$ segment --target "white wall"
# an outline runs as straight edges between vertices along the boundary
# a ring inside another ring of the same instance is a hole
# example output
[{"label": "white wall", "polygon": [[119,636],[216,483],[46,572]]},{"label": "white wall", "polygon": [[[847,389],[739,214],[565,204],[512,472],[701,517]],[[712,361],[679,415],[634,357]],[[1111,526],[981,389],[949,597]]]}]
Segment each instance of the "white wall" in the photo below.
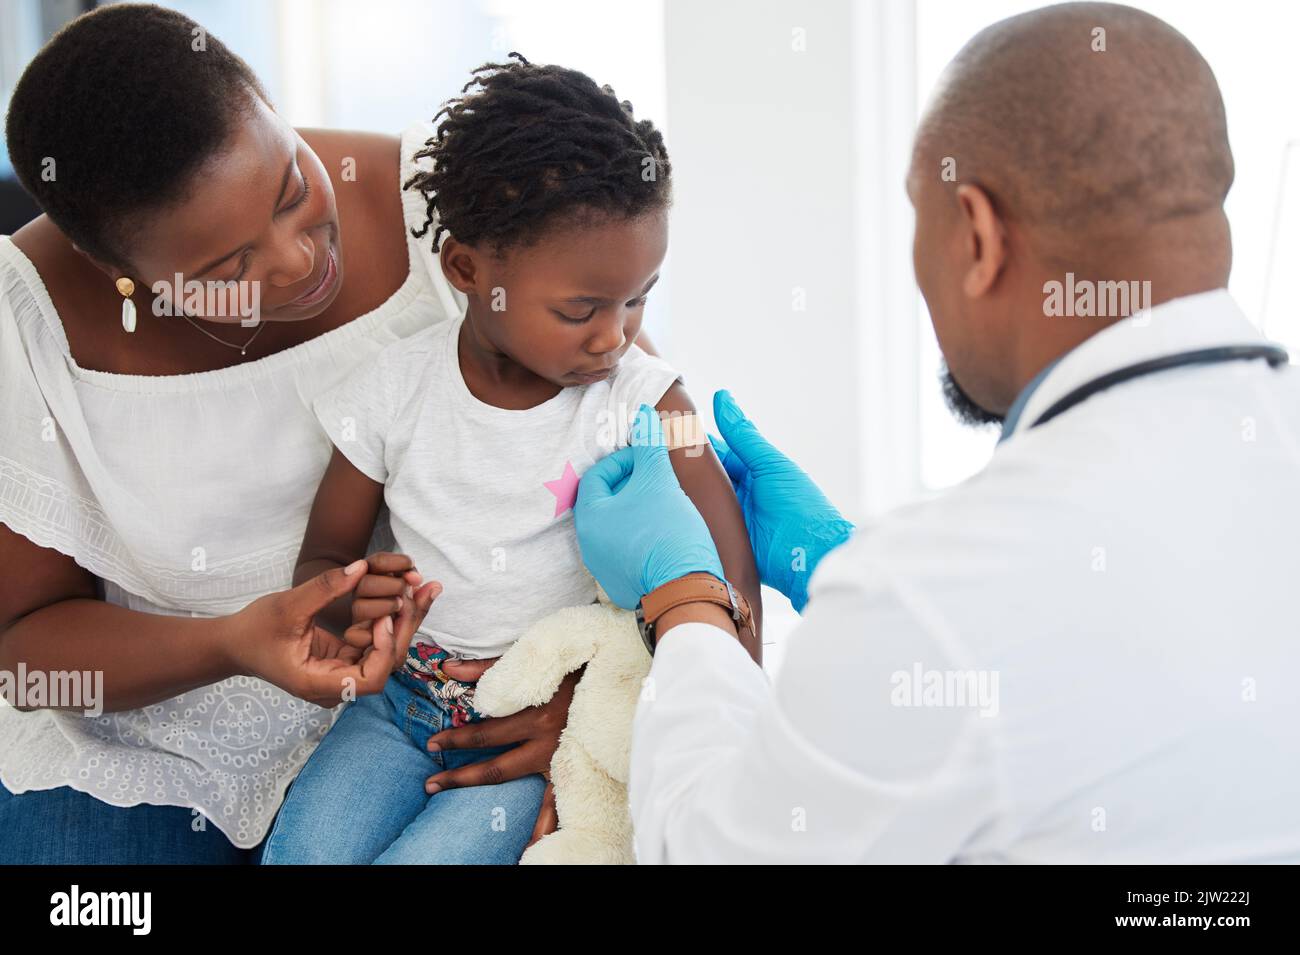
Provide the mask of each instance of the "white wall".
[{"label": "white wall", "polygon": [[[665,12],[668,111],[675,194],[669,253],[673,274],[665,349],[684,374],[688,388],[711,420],[711,393],[726,386],[770,439],[803,465],[844,510],[858,512],[864,500],[858,438],[861,433],[859,339],[861,320],[855,305],[858,259],[854,247],[854,195],[851,3],[841,0],[805,5],[780,0],[692,2],[668,0]],[[794,49],[796,28],[804,31],[806,50]],[[796,300],[800,288],[807,299],[803,311]]]}]

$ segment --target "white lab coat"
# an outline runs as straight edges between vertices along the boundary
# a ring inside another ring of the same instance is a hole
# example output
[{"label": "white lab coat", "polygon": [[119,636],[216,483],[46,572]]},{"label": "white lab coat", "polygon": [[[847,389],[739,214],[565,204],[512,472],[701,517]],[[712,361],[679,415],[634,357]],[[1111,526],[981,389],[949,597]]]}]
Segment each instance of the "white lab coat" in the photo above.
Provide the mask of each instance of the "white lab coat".
[{"label": "white lab coat", "polygon": [[1168,302],[1102,331],[1065,356],[1037,386],[1015,428],[983,472],[936,500],[914,505],[869,528],[823,560],[810,582],[811,599],[774,686],[725,632],[705,624],[682,625],[664,635],[635,719],[630,797],[641,862],[1227,862],[1300,860],[1300,644],[1296,616],[1300,568],[1300,372],[1252,361],[1166,371],[1116,386],[1032,431],[1037,415],[1072,388],[1120,367],[1158,355],[1262,339],[1224,290]]}]

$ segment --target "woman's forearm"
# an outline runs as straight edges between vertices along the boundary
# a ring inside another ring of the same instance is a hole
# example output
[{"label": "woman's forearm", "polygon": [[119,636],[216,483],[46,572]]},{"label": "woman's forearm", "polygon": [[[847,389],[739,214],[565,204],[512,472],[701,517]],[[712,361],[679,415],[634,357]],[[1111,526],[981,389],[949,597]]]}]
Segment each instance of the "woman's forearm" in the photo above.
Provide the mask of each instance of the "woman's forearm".
[{"label": "woman's forearm", "polygon": [[[230,617],[206,618],[178,617],[130,610],[95,599],[78,598],[59,601],[26,614],[0,633],[0,668],[18,678],[20,664],[30,678],[33,673],[102,673],[102,698],[95,702],[105,712],[136,709],[236,674],[235,638]],[[89,707],[52,699],[53,709],[85,710]]]}]

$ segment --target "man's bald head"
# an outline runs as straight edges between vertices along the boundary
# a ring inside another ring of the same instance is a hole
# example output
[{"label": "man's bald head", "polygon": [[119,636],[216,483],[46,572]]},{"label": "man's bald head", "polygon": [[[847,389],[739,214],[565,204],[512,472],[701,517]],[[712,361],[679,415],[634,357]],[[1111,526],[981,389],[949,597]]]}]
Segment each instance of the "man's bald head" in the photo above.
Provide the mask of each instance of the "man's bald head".
[{"label": "man's bald head", "polygon": [[1157,18],[1125,6],[1101,3],[1073,3],[1044,8],[996,23],[972,38],[949,67],[917,134],[917,160],[936,175],[945,156],[955,159],[956,184],[973,182],[987,192],[1001,215],[1037,233],[1050,257],[1087,258],[1092,240],[1138,239],[1150,226],[1220,208],[1234,177],[1222,99],[1211,68],[1184,36]]},{"label": "man's bald head", "polygon": [[[1005,413],[1029,380],[1060,355],[1137,309],[1226,285],[1231,265],[1231,239],[1223,204],[1234,175],[1223,104],[1212,70],[1192,45],[1172,27],[1143,12],[1114,4],[1074,3],[1044,8],[994,24],[968,43],[949,67],[919,129],[907,187],[917,215],[912,254],[915,271],[951,379],[947,394],[967,396],[963,404],[994,417]],[[1050,290],[1079,278],[1085,288],[1137,288],[1142,292],[1066,318],[1047,307]]]}]

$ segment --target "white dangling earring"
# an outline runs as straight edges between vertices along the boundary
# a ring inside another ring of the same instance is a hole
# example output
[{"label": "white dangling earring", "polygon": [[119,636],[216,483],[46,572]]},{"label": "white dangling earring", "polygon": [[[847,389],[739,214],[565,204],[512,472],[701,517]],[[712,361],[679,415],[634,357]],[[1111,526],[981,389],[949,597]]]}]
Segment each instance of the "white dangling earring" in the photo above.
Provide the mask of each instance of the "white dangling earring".
[{"label": "white dangling earring", "polygon": [[122,308],[121,318],[123,329],[130,334],[135,331],[137,314],[135,305],[131,298],[135,289],[134,283],[130,278],[122,277],[116,281],[116,288],[124,298]]}]

